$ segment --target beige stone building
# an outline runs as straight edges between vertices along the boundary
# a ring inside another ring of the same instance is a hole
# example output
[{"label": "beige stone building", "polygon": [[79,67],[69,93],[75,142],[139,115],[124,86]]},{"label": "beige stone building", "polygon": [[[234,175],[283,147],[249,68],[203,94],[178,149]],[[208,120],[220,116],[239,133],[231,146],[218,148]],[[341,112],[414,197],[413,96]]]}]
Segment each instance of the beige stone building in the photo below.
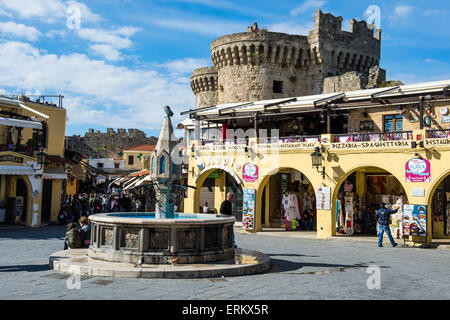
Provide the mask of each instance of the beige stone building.
[{"label": "beige stone building", "polygon": [[335,17],[330,14],[325,14],[318,10],[314,19],[315,25],[307,36],[278,33],[259,29],[256,23],[245,32],[222,36],[211,43],[211,58],[214,66],[195,70],[191,77],[191,87],[197,98],[196,108],[201,108],[220,104],[273,99],[370,88],[380,85],[385,79],[385,71],[379,68],[381,41],[381,29],[374,30],[364,21],[350,20],[350,32],[342,31],[342,17]]}]

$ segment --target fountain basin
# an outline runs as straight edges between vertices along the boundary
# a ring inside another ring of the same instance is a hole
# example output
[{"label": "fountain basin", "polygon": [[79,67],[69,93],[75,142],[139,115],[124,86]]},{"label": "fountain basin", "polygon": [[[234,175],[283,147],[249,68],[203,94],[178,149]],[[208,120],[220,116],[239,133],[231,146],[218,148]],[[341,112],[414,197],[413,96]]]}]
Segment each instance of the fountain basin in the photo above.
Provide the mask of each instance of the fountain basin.
[{"label": "fountain basin", "polygon": [[104,213],[90,216],[91,226],[91,245],[88,250],[88,256],[93,259],[112,262],[137,263],[143,256],[145,264],[161,264],[172,263],[173,259],[177,259],[176,264],[206,263],[230,260],[234,259],[234,250],[232,240],[232,230],[235,220],[234,216],[180,213],[173,219],[154,219],[154,213]]}]

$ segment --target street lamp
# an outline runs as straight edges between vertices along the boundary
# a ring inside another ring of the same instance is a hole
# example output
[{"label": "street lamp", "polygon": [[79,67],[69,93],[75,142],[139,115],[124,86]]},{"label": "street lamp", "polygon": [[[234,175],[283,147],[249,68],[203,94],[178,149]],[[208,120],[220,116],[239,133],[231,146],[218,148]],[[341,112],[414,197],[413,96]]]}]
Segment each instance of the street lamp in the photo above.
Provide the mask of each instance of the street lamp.
[{"label": "street lamp", "polygon": [[41,167],[46,164],[46,160],[47,154],[45,152],[41,151],[37,154],[38,164],[39,162],[40,166],[39,170],[43,168]]},{"label": "street lamp", "polygon": [[325,168],[322,164],[322,153],[319,151],[321,151],[319,147],[316,147],[314,152],[311,154],[312,160],[312,165],[317,169],[319,169],[319,167],[322,167],[322,174],[324,180],[325,178]]}]

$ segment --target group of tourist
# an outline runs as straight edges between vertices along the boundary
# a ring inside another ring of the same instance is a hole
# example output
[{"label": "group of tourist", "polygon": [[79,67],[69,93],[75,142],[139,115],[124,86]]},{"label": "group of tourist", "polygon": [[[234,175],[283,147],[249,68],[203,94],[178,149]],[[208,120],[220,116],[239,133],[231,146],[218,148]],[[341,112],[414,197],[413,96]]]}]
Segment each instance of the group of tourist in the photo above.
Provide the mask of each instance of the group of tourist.
[{"label": "group of tourist", "polygon": [[109,212],[133,212],[142,211],[143,207],[143,200],[137,197],[124,195],[118,196],[103,194],[79,194],[72,196],[67,196],[65,201],[62,203],[58,218],[59,225],[63,225],[67,223],[67,231],[65,239],[64,249],[85,248],[89,247],[90,243],[90,222],[88,218],[90,215]]},{"label": "group of tourist", "polygon": [[81,195],[67,196],[66,200],[62,205],[59,214],[58,220],[60,225],[61,225],[71,222],[77,222],[82,217],[87,217],[93,214],[111,212],[135,212],[142,211],[143,207],[143,200],[137,197],[124,195],[118,196],[103,194],[79,194]]}]

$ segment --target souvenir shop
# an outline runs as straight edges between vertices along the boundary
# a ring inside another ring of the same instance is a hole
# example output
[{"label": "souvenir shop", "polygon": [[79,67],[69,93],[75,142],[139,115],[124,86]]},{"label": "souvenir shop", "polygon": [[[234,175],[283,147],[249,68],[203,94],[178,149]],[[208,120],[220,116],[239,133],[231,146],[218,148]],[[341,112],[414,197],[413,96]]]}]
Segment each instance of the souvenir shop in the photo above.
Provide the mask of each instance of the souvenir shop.
[{"label": "souvenir shop", "polygon": [[[264,217],[264,221],[269,217],[269,222],[263,221],[265,226],[274,227],[281,227],[288,231],[304,231],[309,230],[311,231],[316,229],[316,207],[314,190],[309,180],[303,174],[296,170],[290,169],[283,169],[276,174],[271,176],[264,192],[269,190],[270,194],[270,198],[268,212],[268,217]],[[265,207],[265,203],[263,203],[263,212],[266,212]],[[265,193],[262,198],[265,199]]]},{"label": "souvenir shop", "polygon": [[447,176],[439,185],[433,195],[431,206],[432,216],[432,229],[433,235],[439,235],[450,236],[450,176]]},{"label": "souvenir shop", "polygon": [[367,169],[363,171],[358,171],[350,175],[342,185],[340,186],[336,203],[336,233],[344,235],[371,235],[376,236],[378,232],[376,217],[376,213],[379,208],[380,203],[384,202],[387,208],[394,210],[399,208],[398,212],[391,216],[391,232],[394,238],[400,239],[402,236],[403,205],[407,203],[406,193],[398,180],[393,176],[386,172]]}]

